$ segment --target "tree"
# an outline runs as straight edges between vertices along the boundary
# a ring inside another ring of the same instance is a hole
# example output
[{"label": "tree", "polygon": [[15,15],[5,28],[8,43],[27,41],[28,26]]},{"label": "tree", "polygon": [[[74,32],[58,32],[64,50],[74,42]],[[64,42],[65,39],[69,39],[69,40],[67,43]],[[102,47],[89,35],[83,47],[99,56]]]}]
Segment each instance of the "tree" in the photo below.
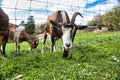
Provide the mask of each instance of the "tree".
[{"label": "tree", "polygon": [[[95,16],[93,20],[90,22],[87,23],[89,24],[93,24],[93,23],[98,26],[103,26],[107,27],[112,30],[117,30],[115,29],[120,30],[120,28],[118,24],[120,23],[120,6],[115,6],[112,10],[108,12],[103,15],[99,15]],[[92,21],[93,21],[93,22],[92,23]]]},{"label": "tree", "polygon": [[40,23],[42,24],[36,24],[35,30],[35,34],[39,34],[44,32],[44,29],[45,23]]},{"label": "tree", "polygon": [[33,34],[35,29],[35,21],[33,16],[29,16],[27,19],[27,23],[25,25],[25,29],[28,34]]},{"label": "tree", "polygon": [[25,24],[24,20],[23,22],[22,20],[20,24],[18,25],[22,26],[26,25]]},{"label": "tree", "polygon": [[115,7],[110,11],[107,13],[106,14],[103,19],[103,23],[105,26],[110,28],[111,29],[117,29],[118,31],[119,27],[118,25],[120,22],[120,14],[119,16],[120,12],[120,6],[116,6],[118,7]]},{"label": "tree", "polygon": [[95,26],[95,22],[93,20],[91,21],[90,21],[86,24],[89,26]]},{"label": "tree", "polygon": [[27,18],[27,23],[30,24],[30,23],[33,24],[35,23],[34,16],[33,17],[32,15]]}]

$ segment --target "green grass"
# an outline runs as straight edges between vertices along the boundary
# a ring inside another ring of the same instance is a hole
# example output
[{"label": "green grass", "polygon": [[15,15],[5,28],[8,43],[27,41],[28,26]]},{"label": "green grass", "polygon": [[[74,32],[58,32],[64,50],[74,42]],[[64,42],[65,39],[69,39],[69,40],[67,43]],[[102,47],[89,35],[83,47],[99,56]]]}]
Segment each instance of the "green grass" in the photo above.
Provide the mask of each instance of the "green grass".
[{"label": "green grass", "polygon": [[15,48],[13,43],[7,44],[7,58],[0,56],[0,80],[11,80],[20,74],[24,76],[19,80],[120,80],[120,36],[120,32],[110,32],[108,33],[97,34],[89,33],[78,33],[75,38],[72,51],[73,55],[73,58],[69,60],[70,59],[63,59],[62,56],[63,51],[62,50],[62,44],[60,40],[56,42],[57,46],[57,51],[52,53],[51,51],[50,53],[50,43],[48,40],[46,46],[46,50],[44,54],[41,54],[41,51],[42,41],[40,42],[38,48],[32,51],[30,51],[28,50],[29,46],[26,42],[22,43],[21,44],[21,51],[16,53],[15,51],[14,53]]}]

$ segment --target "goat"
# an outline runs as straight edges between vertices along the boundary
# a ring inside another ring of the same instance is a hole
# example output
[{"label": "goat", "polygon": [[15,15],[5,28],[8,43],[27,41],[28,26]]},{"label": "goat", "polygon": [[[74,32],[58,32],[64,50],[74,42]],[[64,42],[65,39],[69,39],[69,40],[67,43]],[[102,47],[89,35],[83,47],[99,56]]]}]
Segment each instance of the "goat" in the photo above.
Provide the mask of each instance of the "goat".
[{"label": "goat", "polygon": [[44,27],[44,40],[42,50],[43,53],[44,51],[44,46],[46,41],[47,35],[48,32],[51,36],[52,47],[51,45],[52,49],[52,53],[55,49],[55,42],[57,39],[61,39],[63,44],[64,51],[63,56],[63,58],[72,58],[72,55],[70,51],[72,47],[72,43],[73,43],[77,28],[78,29],[83,29],[87,27],[88,26],[83,26],[77,25],[74,23],[75,21],[76,16],[79,15],[82,17],[83,17],[79,12],[75,12],[72,17],[71,22],[66,11],[61,11],[59,10],[57,11],[49,16],[48,15],[47,21]]},{"label": "goat", "polygon": [[0,46],[1,47],[2,44],[2,49],[0,48],[1,55],[4,56],[6,56],[5,47],[6,47],[6,43],[8,40],[8,34],[9,30],[8,27],[9,23],[9,19],[8,15],[6,15],[4,11],[3,11],[1,7],[0,8]]},{"label": "goat", "polygon": [[33,40],[29,34],[25,31],[25,27],[23,26],[18,26],[14,24],[11,24],[10,22],[9,27],[9,31],[10,29],[9,34],[9,39],[14,40],[15,40],[16,44],[16,50],[17,52],[20,51],[20,43],[24,41],[27,41],[29,44],[31,48],[31,50],[37,47],[38,45],[38,41],[39,43],[38,39],[34,40]]}]

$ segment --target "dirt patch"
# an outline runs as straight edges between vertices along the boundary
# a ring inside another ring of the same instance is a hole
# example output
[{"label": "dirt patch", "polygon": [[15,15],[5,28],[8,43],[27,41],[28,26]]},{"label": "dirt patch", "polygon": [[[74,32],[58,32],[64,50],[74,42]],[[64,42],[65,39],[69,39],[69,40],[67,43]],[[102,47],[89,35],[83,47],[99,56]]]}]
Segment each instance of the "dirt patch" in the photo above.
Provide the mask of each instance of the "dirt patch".
[{"label": "dirt patch", "polygon": [[[44,40],[44,34],[43,33],[41,34],[35,36],[40,40]],[[47,34],[47,39],[51,40],[50,39],[50,34]]]}]

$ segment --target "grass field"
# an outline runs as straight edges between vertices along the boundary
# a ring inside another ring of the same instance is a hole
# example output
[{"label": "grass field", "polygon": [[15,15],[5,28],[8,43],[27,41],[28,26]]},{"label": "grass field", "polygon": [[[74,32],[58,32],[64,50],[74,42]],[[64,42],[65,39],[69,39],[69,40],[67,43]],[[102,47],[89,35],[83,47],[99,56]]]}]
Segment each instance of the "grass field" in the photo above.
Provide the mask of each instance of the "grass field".
[{"label": "grass field", "polygon": [[25,43],[21,43],[21,51],[17,53],[13,51],[16,49],[15,48],[14,45],[16,44],[11,43],[7,44],[7,58],[0,56],[0,80],[13,80],[16,76],[21,75],[22,75],[22,78],[19,80],[120,80],[120,32],[109,32],[107,33],[98,34],[88,33],[78,33],[75,38],[72,51],[73,55],[73,58],[69,60],[70,59],[63,59],[62,56],[62,45],[61,41],[57,41],[57,51],[52,53],[51,51],[50,53],[50,43],[48,40],[46,46],[46,50],[44,54],[41,54],[41,50],[42,42],[40,42],[38,48],[32,51],[28,51],[28,44],[24,42]]}]

